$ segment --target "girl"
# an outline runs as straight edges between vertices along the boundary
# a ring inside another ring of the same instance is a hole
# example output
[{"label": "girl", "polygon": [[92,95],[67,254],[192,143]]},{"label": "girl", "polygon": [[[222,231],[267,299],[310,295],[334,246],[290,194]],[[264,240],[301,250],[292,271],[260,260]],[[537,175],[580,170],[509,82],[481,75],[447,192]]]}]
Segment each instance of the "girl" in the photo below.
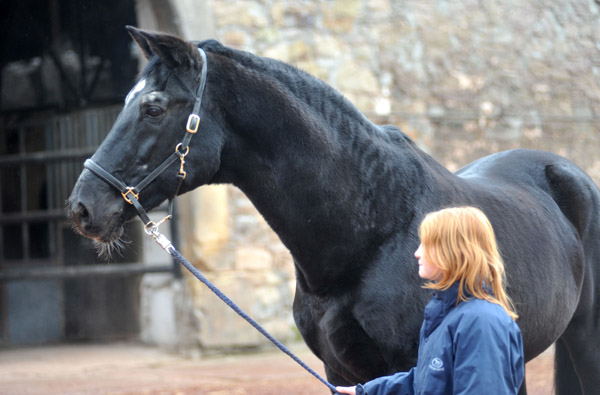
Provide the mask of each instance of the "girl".
[{"label": "girl", "polygon": [[421,330],[417,366],[409,371],[379,378],[355,387],[337,387],[338,393],[376,395],[385,394],[517,394],[524,377],[524,362],[521,331],[515,322],[517,315],[504,288],[504,267],[499,254],[493,229],[486,216],[478,209],[470,207],[446,209],[428,214],[423,221],[419,230],[421,244],[415,253],[419,266],[419,277],[430,280],[424,287],[435,291],[431,300],[425,308],[425,315]]}]

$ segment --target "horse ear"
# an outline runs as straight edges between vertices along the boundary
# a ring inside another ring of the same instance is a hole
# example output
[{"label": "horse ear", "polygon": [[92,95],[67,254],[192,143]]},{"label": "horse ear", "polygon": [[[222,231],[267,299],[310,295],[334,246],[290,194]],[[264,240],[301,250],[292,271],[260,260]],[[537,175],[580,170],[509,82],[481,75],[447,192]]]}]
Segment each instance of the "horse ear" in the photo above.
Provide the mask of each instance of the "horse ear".
[{"label": "horse ear", "polygon": [[132,26],[127,25],[126,28],[133,40],[137,43],[141,50],[145,58],[148,59],[153,55],[152,51],[147,41],[142,34],[140,30]]},{"label": "horse ear", "polygon": [[193,44],[171,35],[159,33],[153,33],[133,28],[128,29],[133,38],[143,51],[146,58],[156,55],[170,68],[176,68],[182,66],[192,67],[200,62],[200,57],[197,49]]}]

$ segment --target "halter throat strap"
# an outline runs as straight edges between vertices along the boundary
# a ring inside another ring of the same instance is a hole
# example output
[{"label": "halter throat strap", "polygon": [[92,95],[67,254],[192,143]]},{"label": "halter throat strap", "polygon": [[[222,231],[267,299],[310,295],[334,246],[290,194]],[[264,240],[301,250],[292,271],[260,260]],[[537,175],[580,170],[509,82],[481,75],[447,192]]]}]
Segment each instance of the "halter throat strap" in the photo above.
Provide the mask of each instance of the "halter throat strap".
[{"label": "halter throat strap", "polygon": [[[124,182],[113,175],[91,159],[87,159],[84,163],[84,167],[90,171],[102,180],[112,186],[120,192],[126,202],[133,205],[144,224],[147,232],[154,230],[163,222],[171,218],[173,209],[173,200],[177,196],[186,176],[186,172],[184,170],[185,158],[189,152],[189,144],[193,135],[197,132],[200,122],[200,111],[207,78],[207,58],[203,49],[197,48],[203,61],[201,72],[201,80],[196,92],[195,102],[192,111],[188,117],[186,128],[186,133],[181,142],[175,147],[175,151],[150,173],[145,177],[135,186],[129,186]],[[176,176],[178,180],[177,187],[173,196],[169,201],[169,215],[157,224],[151,221],[147,213],[139,201],[139,194],[169,167],[178,160],[180,161],[180,167]]]}]

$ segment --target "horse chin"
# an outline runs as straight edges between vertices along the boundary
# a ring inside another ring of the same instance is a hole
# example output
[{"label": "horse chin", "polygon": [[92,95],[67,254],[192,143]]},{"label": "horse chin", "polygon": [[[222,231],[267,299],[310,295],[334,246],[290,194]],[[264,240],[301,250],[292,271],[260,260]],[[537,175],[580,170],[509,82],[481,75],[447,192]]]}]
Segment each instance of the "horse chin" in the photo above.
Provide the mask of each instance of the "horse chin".
[{"label": "horse chin", "polygon": [[99,258],[106,261],[109,261],[117,254],[122,257],[122,252],[128,242],[121,239],[116,240],[108,243],[106,242],[102,242],[97,240],[93,240],[94,248]]},{"label": "horse chin", "polygon": [[72,222],[72,227],[75,232],[87,238],[91,239],[94,248],[99,258],[106,261],[110,261],[117,254],[121,256],[124,249],[130,242],[123,239],[124,229],[123,225],[115,227],[109,230],[102,231],[97,233],[84,230],[79,224]]},{"label": "horse chin", "polygon": [[112,232],[101,236],[92,238],[93,244],[99,258],[103,260],[110,261],[117,254],[122,257],[122,252],[126,246],[130,242],[122,239],[124,228],[120,227],[116,232]]}]

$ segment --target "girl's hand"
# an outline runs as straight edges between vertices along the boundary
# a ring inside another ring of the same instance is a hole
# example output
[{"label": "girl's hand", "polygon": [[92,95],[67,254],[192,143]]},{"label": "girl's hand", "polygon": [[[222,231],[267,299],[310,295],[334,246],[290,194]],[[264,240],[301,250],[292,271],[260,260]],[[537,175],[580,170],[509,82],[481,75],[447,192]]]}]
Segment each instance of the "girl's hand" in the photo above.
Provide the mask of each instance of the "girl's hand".
[{"label": "girl's hand", "polygon": [[343,387],[339,386],[335,388],[337,392],[343,394],[356,395],[356,391],[355,386],[349,387]]}]

